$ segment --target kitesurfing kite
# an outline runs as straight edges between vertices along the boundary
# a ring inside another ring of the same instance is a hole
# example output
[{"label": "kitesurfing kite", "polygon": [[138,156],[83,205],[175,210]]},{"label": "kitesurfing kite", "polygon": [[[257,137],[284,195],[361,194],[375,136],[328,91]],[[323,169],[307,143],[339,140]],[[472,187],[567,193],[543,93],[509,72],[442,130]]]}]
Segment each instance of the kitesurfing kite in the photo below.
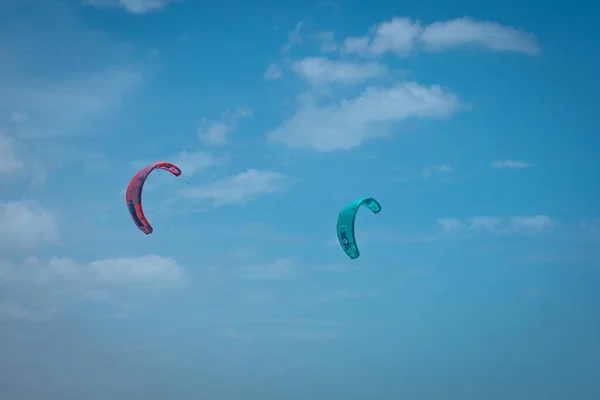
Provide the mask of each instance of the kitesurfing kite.
[{"label": "kitesurfing kite", "polygon": [[143,211],[141,200],[142,190],[146,179],[151,172],[156,169],[162,169],[167,171],[176,176],[180,176],[181,172],[180,168],[173,164],[168,162],[156,162],[144,168],[135,174],[128,186],[126,193],[126,200],[131,217],[138,228],[146,234],[151,234],[153,229],[146,218]]},{"label": "kitesurfing kite", "polygon": [[364,206],[371,210],[375,215],[381,211],[381,206],[379,202],[373,198],[369,197],[364,197],[353,202],[344,207],[340,212],[338,216],[337,227],[337,233],[340,244],[347,255],[352,259],[358,258],[360,254],[355,236],[355,221],[356,215],[360,206]]}]

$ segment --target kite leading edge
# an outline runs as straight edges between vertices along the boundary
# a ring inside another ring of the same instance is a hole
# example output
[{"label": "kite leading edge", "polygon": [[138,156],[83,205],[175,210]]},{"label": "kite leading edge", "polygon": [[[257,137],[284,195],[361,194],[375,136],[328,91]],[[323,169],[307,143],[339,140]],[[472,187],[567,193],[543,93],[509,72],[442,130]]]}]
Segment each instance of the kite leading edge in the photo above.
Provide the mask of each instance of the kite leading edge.
[{"label": "kite leading edge", "polygon": [[142,190],[146,179],[151,172],[156,169],[166,170],[175,176],[180,176],[181,172],[180,168],[173,164],[168,162],[155,162],[136,173],[129,184],[126,193],[126,202],[132,219],[138,228],[147,235],[152,233],[153,229],[144,214],[141,201]]},{"label": "kite leading edge", "polygon": [[364,197],[353,202],[344,207],[340,212],[338,216],[337,227],[337,233],[340,244],[345,253],[352,259],[358,258],[360,254],[355,236],[355,221],[356,215],[360,206],[364,206],[371,210],[375,214],[379,213],[382,209],[380,203],[372,197]]}]

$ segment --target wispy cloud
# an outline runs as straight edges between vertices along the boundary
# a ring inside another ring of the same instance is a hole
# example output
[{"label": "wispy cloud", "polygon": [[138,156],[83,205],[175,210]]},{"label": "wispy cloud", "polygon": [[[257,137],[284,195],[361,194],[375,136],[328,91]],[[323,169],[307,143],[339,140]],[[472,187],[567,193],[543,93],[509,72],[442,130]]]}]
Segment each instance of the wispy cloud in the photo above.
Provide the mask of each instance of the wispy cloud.
[{"label": "wispy cloud", "polygon": [[529,168],[533,167],[533,164],[527,162],[515,160],[507,159],[509,160],[499,160],[492,163],[491,166],[493,168],[512,168],[514,169]]},{"label": "wispy cloud", "polygon": [[[30,137],[65,135],[69,135],[89,129],[89,122],[95,118],[100,118],[115,110],[123,103],[124,98],[139,88],[142,82],[142,76],[136,71],[124,69],[116,69],[96,73],[84,74],[48,84],[32,86],[24,86],[8,88],[0,92],[11,100],[10,108],[19,110],[27,115],[28,119],[19,124],[18,130],[21,136]],[[8,104],[0,102],[0,107],[9,108]]]},{"label": "wispy cloud", "polygon": [[281,68],[278,63],[274,63],[270,64],[266,71],[264,75],[264,78],[268,80],[276,80],[282,78],[283,74],[283,72]]},{"label": "wispy cloud", "polygon": [[125,257],[105,259],[86,263],[79,262],[71,258],[54,257],[46,261],[34,257],[30,257],[20,264],[0,261],[0,285],[4,288],[0,296],[0,318],[21,319],[32,321],[44,320],[56,315],[64,308],[75,301],[112,302],[113,296],[122,297],[137,293],[137,298],[142,292],[177,288],[184,282],[185,277],[184,270],[172,259],[154,255],[138,257]]},{"label": "wispy cloud", "polygon": [[55,244],[59,241],[58,219],[56,215],[51,212],[46,210],[38,203],[34,201],[15,201],[11,202],[0,203],[0,252],[4,255],[8,255],[14,252],[23,252],[30,251],[42,245],[51,244]]},{"label": "wispy cloud", "polygon": [[320,50],[325,53],[334,52],[340,48],[336,42],[334,32],[330,31],[317,32],[316,37],[320,44]]},{"label": "wispy cloud", "polygon": [[156,255],[149,255],[140,257],[125,257],[106,259],[88,263],[86,267],[89,278],[102,283],[121,284],[135,284],[160,283],[161,285],[178,284],[182,282],[185,276],[184,271],[173,258],[167,258]]},{"label": "wispy cloud", "polygon": [[198,136],[200,140],[207,144],[217,146],[222,146],[226,144],[228,140],[228,135],[237,129],[239,120],[251,117],[253,112],[251,108],[247,106],[243,106],[232,112],[228,111],[224,112],[220,120],[211,122],[210,122],[204,117],[198,130]]},{"label": "wispy cloud", "polygon": [[421,174],[425,179],[429,178],[435,173],[450,173],[454,172],[454,170],[451,166],[443,164],[444,165],[440,165],[426,168],[422,170],[421,169]]},{"label": "wispy cloud", "polygon": [[302,42],[303,38],[301,31],[304,25],[304,21],[299,21],[296,25],[293,31],[289,33],[286,44],[283,47],[281,51],[284,54],[288,53],[294,45],[300,44]]},{"label": "wispy cloud", "polygon": [[369,33],[365,36],[355,37],[347,37],[344,41],[344,52],[351,53],[381,55],[388,52],[393,52],[400,55],[407,55],[411,53],[418,37],[423,30],[419,21],[414,22],[409,18],[396,18],[383,22],[370,29]]},{"label": "wispy cloud", "polygon": [[301,32],[305,24],[302,20],[296,24],[294,29],[288,34],[286,42],[281,49],[282,60],[278,62],[271,62],[263,76],[268,80],[277,80],[283,78],[283,70],[284,66],[289,66],[291,59],[290,53],[293,47],[301,44],[304,39],[304,34]]},{"label": "wispy cloud", "polygon": [[215,206],[221,206],[227,204],[244,204],[257,198],[262,195],[276,193],[286,191],[292,180],[284,174],[278,172],[268,171],[260,171],[256,169],[248,169],[248,170],[230,178],[226,178],[209,185],[187,188],[181,191],[185,197],[199,199],[211,200]]},{"label": "wispy cloud", "polygon": [[521,216],[511,217],[509,220],[510,226],[514,229],[518,231],[524,230],[529,231],[543,231],[554,227],[558,225],[558,221],[555,220],[546,215],[537,215],[535,216]]},{"label": "wispy cloud", "polygon": [[291,118],[284,122],[281,126],[267,134],[270,141],[282,143],[292,149],[312,149],[323,152],[354,149],[364,141],[375,138],[384,138],[390,136],[390,124],[413,117],[432,118],[443,118],[451,115],[459,109],[461,104],[456,95],[437,86],[425,87],[413,82],[408,82],[395,85],[390,88],[371,87],[365,89],[359,97],[341,102],[335,105],[319,106],[311,104],[305,105]]},{"label": "wispy cloud", "polygon": [[[560,222],[545,215],[538,215],[534,216],[516,216],[507,218],[492,216],[477,216],[464,219],[449,217],[440,218],[436,220],[439,229],[427,234],[404,234],[400,232],[385,230],[364,230],[358,229],[356,234],[361,244],[378,245],[384,245],[404,243],[426,243],[443,239],[473,237],[484,234],[499,236],[508,235],[537,235],[549,232],[560,225]],[[339,246],[338,238],[333,234],[327,242],[327,246],[335,247]],[[331,270],[335,270],[337,266],[331,266]],[[326,265],[325,269],[329,269]]]},{"label": "wispy cloud", "polygon": [[476,21],[468,17],[459,18],[452,20],[436,22],[424,27],[419,20],[415,20],[405,17],[394,17],[375,26],[364,36],[347,37],[344,41],[343,49],[345,53],[354,53],[362,55],[377,56],[391,52],[401,56],[409,56],[420,44],[425,50],[440,51],[459,47],[470,46],[485,48],[500,52],[518,52],[533,55],[540,53],[540,48],[534,36],[522,30],[488,21]]},{"label": "wispy cloud", "polygon": [[367,80],[383,76],[387,71],[387,67],[376,62],[361,63],[357,63],[346,61],[331,60],[324,57],[310,57],[294,62],[292,69],[302,78],[312,85],[322,85],[331,83],[354,84],[361,83]]},{"label": "wispy cloud", "polygon": [[83,3],[91,6],[102,7],[121,8],[129,12],[137,14],[142,14],[160,11],[171,3],[183,0],[84,0]]},{"label": "wispy cloud", "polygon": [[28,257],[22,265],[3,264],[3,271],[2,278],[4,282],[44,285],[53,285],[59,283],[69,283],[80,285],[115,284],[140,284],[157,283],[163,285],[177,284],[181,283],[184,277],[183,269],[172,259],[154,255],[149,255],[140,257],[124,257],[104,259],[87,263],[81,263],[71,258],[55,257],[46,262],[33,257]]},{"label": "wispy cloud", "polygon": [[18,153],[16,140],[13,138],[0,132],[0,178],[8,177],[20,171],[24,168],[25,164],[21,157]]},{"label": "wispy cloud", "polygon": [[535,37],[531,34],[516,28],[489,21],[476,21],[467,17],[463,17],[453,20],[433,23],[425,28],[420,38],[427,49],[439,51],[462,46],[475,46],[501,52],[519,52],[531,55],[536,55],[541,51]]},{"label": "wispy cloud", "polygon": [[444,232],[449,233],[487,233],[503,235],[512,234],[537,234],[545,232],[557,226],[559,222],[546,215],[537,215],[535,216],[517,216],[505,218],[490,216],[481,216],[473,217],[463,220],[456,218],[441,218],[436,220]]}]

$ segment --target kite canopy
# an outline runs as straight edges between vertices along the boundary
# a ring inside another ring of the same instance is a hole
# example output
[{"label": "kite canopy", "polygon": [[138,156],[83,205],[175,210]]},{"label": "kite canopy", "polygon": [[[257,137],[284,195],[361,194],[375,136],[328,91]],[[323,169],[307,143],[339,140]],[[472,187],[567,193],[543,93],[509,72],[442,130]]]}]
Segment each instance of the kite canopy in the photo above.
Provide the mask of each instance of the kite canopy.
[{"label": "kite canopy", "polygon": [[364,206],[371,210],[375,214],[379,213],[382,209],[380,203],[372,197],[364,197],[353,202],[344,207],[340,212],[338,216],[337,227],[337,233],[340,244],[345,253],[352,259],[358,258],[360,254],[355,237],[355,221],[356,215],[360,206]]},{"label": "kite canopy", "polygon": [[181,176],[181,170],[174,164],[167,162],[156,162],[144,168],[135,174],[128,186],[126,193],[126,201],[132,219],[139,229],[146,234],[151,234],[153,229],[146,218],[143,211],[141,200],[142,190],[147,177],[154,169],[162,169],[167,171],[176,176]]}]

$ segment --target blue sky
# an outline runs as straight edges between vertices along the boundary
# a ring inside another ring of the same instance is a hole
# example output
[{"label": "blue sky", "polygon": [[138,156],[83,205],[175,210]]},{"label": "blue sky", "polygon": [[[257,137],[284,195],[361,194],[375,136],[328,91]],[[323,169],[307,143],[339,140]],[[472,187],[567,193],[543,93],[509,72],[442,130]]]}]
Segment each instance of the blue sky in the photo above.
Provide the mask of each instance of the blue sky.
[{"label": "blue sky", "polygon": [[[599,28],[589,5],[575,1],[547,8],[542,2],[386,2],[382,1],[228,2],[150,0],[8,1],[0,3],[0,388],[6,400],[52,399],[382,399],[598,399],[600,390],[596,372],[600,361],[600,235],[597,80]],[[135,227],[125,206],[124,191],[135,171],[156,160],[172,161],[184,171],[180,179],[158,170],[147,179],[143,206],[155,233],[147,237]],[[362,196],[376,197],[384,208],[378,216],[361,209],[356,222],[361,258],[350,261],[334,238],[337,214],[344,205]]]}]

